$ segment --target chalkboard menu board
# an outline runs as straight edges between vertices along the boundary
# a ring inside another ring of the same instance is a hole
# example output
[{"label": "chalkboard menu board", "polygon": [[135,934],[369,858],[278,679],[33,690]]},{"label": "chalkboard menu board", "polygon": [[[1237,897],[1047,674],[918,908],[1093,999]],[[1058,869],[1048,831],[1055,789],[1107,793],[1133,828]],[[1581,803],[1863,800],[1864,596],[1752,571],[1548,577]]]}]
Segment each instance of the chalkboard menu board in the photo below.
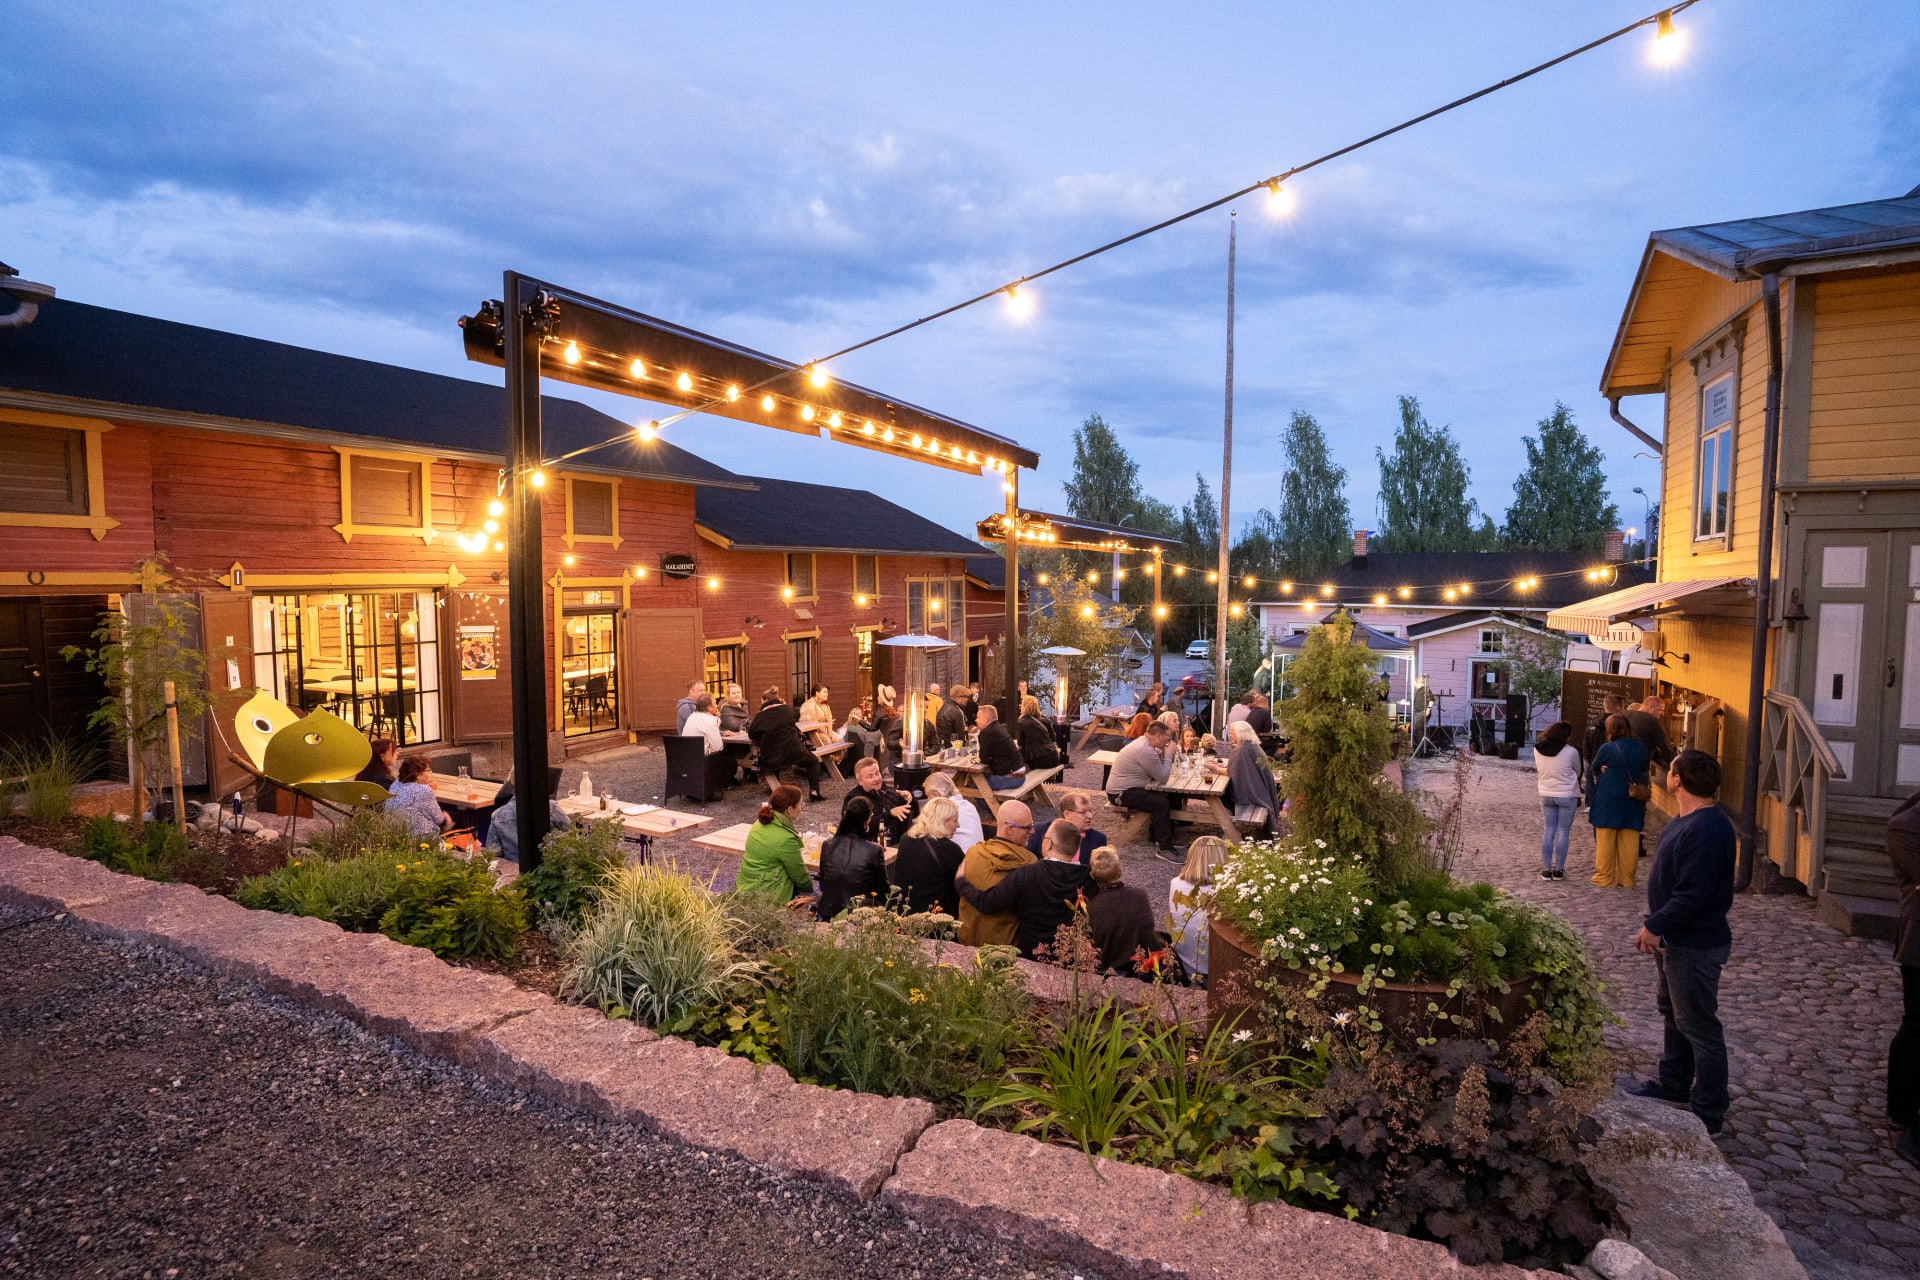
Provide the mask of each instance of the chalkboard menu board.
[{"label": "chalkboard menu board", "polygon": [[1604,697],[1609,694],[1617,694],[1629,703],[1637,703],[1646,696],[1649,681],[1645,678],[1604,673],[1576,671],[1564,671],[1562,677],[1560,716],[1574,724],[1577,742],[1587,728],[1601,721],[1604,711]]}]

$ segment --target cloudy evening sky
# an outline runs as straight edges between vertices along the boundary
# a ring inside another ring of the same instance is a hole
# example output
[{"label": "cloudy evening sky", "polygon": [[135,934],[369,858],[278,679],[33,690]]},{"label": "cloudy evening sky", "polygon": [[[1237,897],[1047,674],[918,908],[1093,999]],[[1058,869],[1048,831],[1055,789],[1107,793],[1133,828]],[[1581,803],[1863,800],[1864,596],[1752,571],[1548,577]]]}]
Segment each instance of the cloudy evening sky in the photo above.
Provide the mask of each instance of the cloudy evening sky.
[{"label": "cloudy evening sky", "polygon": [[[1159,4],[437,4],[8,0],[0,12],[0,257],[69,298],[483,380],[500,374],[463,361],[454,324],[517,268],[793,359],[831,350],[1298,163],[1646,15],[1654,0]],[[1688,50],[1675,67],[1654,66],[1641,34],[1300,179],[1293,216],[1276,222],[1251,200],[1241,215],[1234,512],[1277,501],[1278,429],[1301,407],[1328,427],[1358,521],[1374,523],[1377,445],[1389,444],[1402,391],[1461,438],[1480,505],[1500,516],[1532,424],[1563,399],[1605,452],[1625,523],[1637,523],[1654,468],[1608,420],[1595,384],[1650,230],[1890,196],[1920,185],[1920,5],[1911,0],[1707,0],[1681,17]],[[1013,437],[1043,454],[1028,502],[1057,508],[1075,424],[1095,411],[1118,429],[1154,495],[1177,505],[1219,475],[1227,228],[1221,211],[1050,279],[1024,324],[990,304],[847,359],[839,374]],[[670,438],[735,470],[871,487],[962,530],[997,504],[997,485],[721,420],[694,419]],[[655,415],[639,403],[559,387],[631,422]],[[1658,431],[1658,399],[1625,410]]]}]

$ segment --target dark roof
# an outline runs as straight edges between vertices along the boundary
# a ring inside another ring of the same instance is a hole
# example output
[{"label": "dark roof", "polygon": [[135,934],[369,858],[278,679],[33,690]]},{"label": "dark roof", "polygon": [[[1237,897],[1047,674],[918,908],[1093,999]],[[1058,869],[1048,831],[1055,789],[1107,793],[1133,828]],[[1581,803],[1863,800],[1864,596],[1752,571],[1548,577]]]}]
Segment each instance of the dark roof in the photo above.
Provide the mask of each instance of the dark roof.
[{"label": "dark roof", "polygon": [[1651,237],[1653,246],[1728,279],[1760,275],[1763,266],[1920,248],[1920,191],[1905,196],[1777,215],[1657,231]]},{"label": "dark roof", "polygon": [[[1403,653],[1411,650],[1410,642],[1383,632],[1354,617],[1353,622],[1355,635],[1367,649],[1377,652],[1390,653]],[[1277,641],[1272,647],[1279,650],[1297,651],[1304,649],[1312,633],[1302,633]],[[1338,615],[1338,611],[1324,619],[1322,623],[1331,621]]]},{"label": "dark roof", "polygon": [[[1318,596],[1325,585],[1335,588],[1325,603],[1370,604],[1376,594],[1388,594],[1393,605],[1428,605],[1445,601],[1444,590],[1469,585],[1469,598],[1474,608],[1510,608],[1534,611],[1574,603],[1592,596],[1599,587],[1586,574],[1605,563],[1599,552],[1500,551],[1496,552],[1446,552],[1374,553],[1360,560],[1350,560],[1315,578],[1296,580],[1293,592],[1267,596],[1254,603],[1289,605]],[[1613,588],[1653,579],[1649,567],[1636,563],[1610,566],[1617,573],[1604,584]],[[1515,584],[1527,578],[1539,578],[1539,587],[1521,591]],[[1399,595],[1402,587],[1413,589],[1410,598]]]},{"label": "dark roof", "polygon": [[[1006,579],[1004,557],[998,549],[989,548],[968,558],[966,572],[967,576],[990,591],[1004,592]],[[1030,567],[1022,566],[1022,592],[1028,592],[1032,589],[1034,572]]]},{"label": "dark roof", "polygon": [[1457,611],[1409,625],[1406,632],[1410,640],[1445,632],[1476,623],[1494,622],[1541,631],[1545,630],[1538,619],[1510,614],[1499,610],[1483,608]]},{"label": "dark roof", "polygon": [[696,520],[701,527],[741,550],[839,551],[876,554],[969,557],[980,555],[978,544],[868,491],[772,478],[747,477],[758,489],[751,493],[703,488],[696,495]]},{"label": "dark roof", "polygon": [[[0,330],[0,388],[62,397],[92,405],[107,416],[118,406],[303,432],[318,432],[490,457],[504,457],[505,410],[500,387],[64,300],[44,304],[37,319],[21,329]],[[574,400],[542,396],[544,441],[549,457],[624,434],[624,442],[570,462],[579,469],[698,485],[749,486],[744,479],[659,439],[642,445],[624,423]]]}]

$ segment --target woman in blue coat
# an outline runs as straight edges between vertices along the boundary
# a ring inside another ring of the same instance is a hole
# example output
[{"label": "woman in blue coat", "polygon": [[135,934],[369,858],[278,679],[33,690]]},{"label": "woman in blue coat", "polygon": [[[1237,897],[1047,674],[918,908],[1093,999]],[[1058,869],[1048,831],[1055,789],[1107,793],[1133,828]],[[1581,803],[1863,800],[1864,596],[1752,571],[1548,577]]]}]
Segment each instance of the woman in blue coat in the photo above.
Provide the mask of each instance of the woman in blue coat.
[{"label": "woman in blue coat", "polygon": [[1590,817],[1596,836],[1596,870],[1591,883],[1601,887],[1634,888],[1647,800],[1632,798],[1628,789],[1634,785],[1649,786],[1649,755],[1646,747],[1633,734],[1625,717],[1613,714],[1605,720],[1607,740],[1599,749],[1593,760],[1594,783],[1589,799]]}]

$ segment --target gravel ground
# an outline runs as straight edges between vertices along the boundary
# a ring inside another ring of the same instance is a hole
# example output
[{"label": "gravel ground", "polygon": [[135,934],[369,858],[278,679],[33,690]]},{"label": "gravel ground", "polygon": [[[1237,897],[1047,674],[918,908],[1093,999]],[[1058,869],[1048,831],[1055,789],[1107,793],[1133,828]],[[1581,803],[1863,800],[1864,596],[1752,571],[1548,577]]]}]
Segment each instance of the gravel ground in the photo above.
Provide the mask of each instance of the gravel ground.
[{"label": "gravel ground", "polygon": [[[1730,916],[1735,946],[1721,983],[1720,1009],[1729,1044],[1732,1105],[1719,1147],[1752,1187],[1756,1201],[1782,1228],[1803,1265],[1816,1280],[1862,1280],[1920,1276],[1920,1173],[1892,1154],[1884,1113],[1885,1052],[1900,1018],[1899,978],[1888,943],[1844,936],[1814,918],[1812,900],[1800,895],[1741,895]],[[1637,891],[1593,887],[1594,837],[1585,811],[1576,818],[1564,881],[1539,880],[1540,813],[1532,765],[1475,758],[1469,786],[1466,846],[1455,872],[1497,884],[1564,914],[1584,932],[1615,1010],[1626,1023],[1608,1035],[1630,1076],[1649,1076],[1660,1050],[1661,1022],[1654,1004],[1654,964],[1634,950],[1633,937],[1645,912],[1645,858]],[[1450,766],[1421,762],[1409,783],[1445,792],[1452,786]]]},{"label": "gravel ground", "polygon": [[49,1278],[124,1277],[152,1280],[229,1276],[580,1277],[1026,1277],[1065,1280],[1076,1273],[997,1244],[924,1231],[885,1207],[855,1204],[828,1192],[572,1115],[420,1056],[334,1017],[300,1009],[247,984],[219,979],[162,952],[89,940],[69,924],[0,912],[0,1275]]}]

